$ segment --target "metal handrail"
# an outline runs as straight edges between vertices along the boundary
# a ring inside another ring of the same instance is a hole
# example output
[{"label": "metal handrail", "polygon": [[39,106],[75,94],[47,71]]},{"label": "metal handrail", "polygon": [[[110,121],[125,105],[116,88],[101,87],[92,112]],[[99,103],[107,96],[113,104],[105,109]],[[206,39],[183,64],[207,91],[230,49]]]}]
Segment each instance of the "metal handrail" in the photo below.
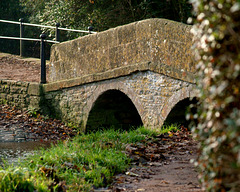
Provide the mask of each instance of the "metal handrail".
[{"label": "metal handrail", "polygon": [[65,28],[61,28],[59,27],[58,29],[67,31],[76,32],[89,33],[93,33],[94,34],[98,32],[95,32],[91,31],[91,32],[83,30],[78,30]]},{"label": "metal handrail", "polygon": [[[60,24],[56,22],[56,26],[48,26],[44,25],[27,23],[23,23],[23,19],[22,18],[18,21],[20,22],[5,20],[0,20],[0,22],[3,22],[13,24],[19,24],[20,26],[20,37],[16,37],[0,36],[0,39],[7,39],[20,40],[20,56],[23,56],[23,42],[21,41],[40,41],[41,43],[40,51],[41,65],[41,83],[46,83],[46,68],[45,49],[45,42],[54,43],[59,43],[60,41],[59,30],[62,30],[74,32],[89,33],[89,34],[94,33],[98,33],[91,30],[94,28],[90,27],[89,28],[88,27],[89,31],[81,30],[70,29],[64,28],[59,28]],[[24,30],[24,25],[29,26],[39,27],[46,28],[56,29],[55,33],[56,41],[50,40],[46,40],[46,36],[45,34],[41,34],[40,37],[41,39],[28,38],[24,38],[23,36]]]},{"label": "metal handrail", "polygon": [[[23,55],[24,50],[23,52],[24,47],[23,45],[23,41],[28,40],[31,38],[24,38],[24,25],[29,26],[45,28],[48,28],[55,29],[55,40],[57,41],[45,40],[44,40],[45,42],[54,43],[60,42],[60,30],[70,31],[72,32],[89,33],[89,34],[98,33],[91,30],[93,30],[93,27],[89,27],[88,29],[89,29],[88,31],[84,30],[80,30],[64,28],[58,27],[61,25],[58,23],[56,23],[56,26],[50,26],[37,24],[25,23],[23,22],[23,18],[21,18],[20,17],[19,22],[6,20],[0,20],[0,22],[8,23],[12,24],[16,24],[20,25],[20,37],[19,39],[14,37],[0,36],[0,39],[13,39],[20,40],[20,56],[24,56]],[[31,40],[34,41],[39,41],[41,40],[32,39]]]},{"label": "metal handrail", "polygon": [[[10,23],[11,24],[17,24],[21,25],[20,24],[28,26],[32,26],[39,27],[47,28],[56,29],[56,26],[49,26],[45,25],[35,24],[20,22],[5,20],[0,20],[0,22]],[[60,28],[60,27],[57,29],[62,30],[75,32],[88,33],[98,33],[93,31],[80,30],[72,29],[64,28]]]},{"label": "metal handrail", "polygon": [[[26,38],[15,37],[1,36],[0,37],[2,39],[7,39],[20,40],[35,41],[39,41],[40,43],[41,39]],[[58,41],[48,40],[44,40],[45,42],[54,43],[60,43]]]},{"label": "metal handrail", "polygon": [[57,27],[53,26],[51,26],[36,24],[26,23],[22,23],[22,25],[31,26],[33,26],[45,28],[50,28],[54,29]]},{"label": "metal handrail", "polygon": [[2,22],[14,24],[20,24],[20,22],[11,21],[5,20],[0,20],[0,22]]}]

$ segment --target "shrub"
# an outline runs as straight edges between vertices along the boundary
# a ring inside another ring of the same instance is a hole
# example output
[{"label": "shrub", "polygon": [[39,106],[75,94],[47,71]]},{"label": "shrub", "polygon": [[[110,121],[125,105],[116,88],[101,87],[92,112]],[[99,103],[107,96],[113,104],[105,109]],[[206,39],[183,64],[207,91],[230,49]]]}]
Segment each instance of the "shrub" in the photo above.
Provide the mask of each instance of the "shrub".
[{"label": "shrub", "polygon": [[195,57],[198,63],[197,67],[198,71],[198,80],[197,85],[199,89],[200,105],[198,112],[198,118],[199,122],[198,127],[194,129],[195,135],[201,142],[201,154],[198,160],[198,164],[201,170],[200,178],[204,188],[209,191],[239,191],[240,187],[240,105],[239,101],[240,95],[240,0],[193,0],[194,10],[197,16],[192,32],[194,36],[194,51]]}]

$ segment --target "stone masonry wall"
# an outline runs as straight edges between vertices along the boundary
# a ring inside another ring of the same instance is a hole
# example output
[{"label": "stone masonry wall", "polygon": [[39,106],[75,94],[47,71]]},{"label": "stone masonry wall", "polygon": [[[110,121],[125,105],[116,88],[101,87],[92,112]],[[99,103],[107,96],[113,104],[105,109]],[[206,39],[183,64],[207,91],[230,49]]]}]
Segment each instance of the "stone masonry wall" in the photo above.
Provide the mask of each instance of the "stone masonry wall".
[{"label": "stone masonry wall", "polygon": [[[195,65],[191,57],[192,36],[190,33],[191,26],[169,20],[156,18],[136,22],[118,27],[94,34],[89,35],[70,41],[58,44],[52,46],[50,65],[50,80],[51,82],[82,77],[91,74],[96,74],[124,67],[126,67],[146,62],[161,70],[162,73],[171,77],[185,80],[189,77],[188,73],[195,73]],[[114,76],[118,77],[120,70],[117,70]]]},{"label": "stone masonry wall", "polygon": [[[45,96],[46,102],[49,107],[57,116],[65,121],[72,122],[72,123],[85,129],[87,121],[88,115],[98,97],[106,91],[109,90],[118,90],[126,94],[132,101],[141,117],[144,126],[151,127],[160,127],[164,121],[171,109],[176,103],[185,98],[190,97],[192,89],[193,89],[192,84],[150,71],[143,72],[139,72],[131,74],[127,76],[117,78],[98,82],[94,82],[78,86],[61,89],[57,91],[47,91]],[[43,89],[48,90],[50,85],[45,85]]]},{"label": "stone masonry wall", "polygon": [[56,84],[49,84],[41,85],[37,83],[31,83],[7,80],[0,80],[0,104],[4,103],[5,104],[14,105],[20,108],[27,109],[31,108],[37,110],[47,113],[72,124],[81,127],[82,130],[85,130],[88,116],[98,97],[108,90],[118,90],[127,95],[135,106],[145,127],[161,127],[168,114],[174,105],[178,103],[182,99],[193,96],[193,84],[166,76],[152,71],[142,71],[132,73],[127,76],[124,76],[107,80],[97,81],[76,86],[60,88],[61,84],[60,81],[57,90],[56,88]]},{"label": "stone masonry wall", "polygon": [[40,85],[37,83],[33,83],[17,81],[9,80],[0,80],[0,104],[7,104],[13,106],[17,106],[17,107],[25,109],[32,108],[35,110],[39,110],[40,108],[40,103],[41,99],[40,94]]}]

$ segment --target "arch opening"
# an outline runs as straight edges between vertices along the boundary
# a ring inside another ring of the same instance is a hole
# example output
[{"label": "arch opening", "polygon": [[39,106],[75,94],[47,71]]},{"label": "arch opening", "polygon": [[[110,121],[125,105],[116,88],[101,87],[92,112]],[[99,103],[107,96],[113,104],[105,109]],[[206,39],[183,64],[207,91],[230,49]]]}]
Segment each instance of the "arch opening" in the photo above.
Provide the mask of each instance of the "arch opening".
[{"label": "arch opening", "polygon": [[122,92],[118,90],[108,90],[99,96],[93,105],[92,109],[90,111],[87,122],[86,127],[86,131],[88,132],[94,130],[104,129],[112,127],[118,129],[127,130],[130,128],[138,127],[143,125],[141,118],[136,108],[132,102],[127,95]]},{"label": "arch opening", "polygon": [[190,98],[186,98],[178,102],[172,109],[168,115],[165,121],[164,120],[164,125],[169,125],[173,124],[182,125],[187,128],[190,126],[191,122],[191,120],[187,120],[186,118],[186,114],[189,112],[194,113],[192,114],[196,113],[197,110],[196,107],[189,108],[190,106],[191,105],[196,106],[198,99],[195,97],[191,99]]}]

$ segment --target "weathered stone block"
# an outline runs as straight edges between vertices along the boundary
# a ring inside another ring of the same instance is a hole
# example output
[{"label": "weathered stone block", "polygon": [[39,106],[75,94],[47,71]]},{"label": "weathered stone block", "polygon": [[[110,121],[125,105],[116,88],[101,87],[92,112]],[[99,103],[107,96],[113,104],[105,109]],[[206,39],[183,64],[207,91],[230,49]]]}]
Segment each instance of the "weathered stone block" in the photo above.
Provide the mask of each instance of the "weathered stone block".
[{"label": "weathered stone block", "polygon": [[127,44],[122,47],[123,50],[123,54],[124,60],[121,61],[123,61],[122,65],[126,66],[127,65],[138,63],[138,50],[137,45],[135,41],[132,42]]},{"label": "weathered stone block", "polygon": [[120,45],[129,43],[133,41],[136,41],[136,23],[130,23],[132,24],[124,25],[122,26],[117,28],[118,40],[118,42]]},{"label": "weathered stone block", "polygon": [[152,29],[154,21],[155,20],[150,19],[146,19],[148,20],[138,21],[136,24],[136,41],[149,40],[152,36]]},{"label": "weathered stone block", "polygon": [[147,62],[152,60],[151,55],[151,48],[149,48],[153,45],[151,45],[151,41],[150,40],[146,40],[144,41],[139,41],[137,44],[135,52],[137,51],[138,55],[137,56],[137,62],[135,63],[143,62]]},{"label": "weathered stone block", "polygon": [[[105,33],[101,34],[96,34],[94,35],[95,37],[94,41],[96,42],[91,42],[96,46],[95,49],[107,49],[109,46],[110,40],[113,40],[110,35],[113,32],[110,30],[106,31]],[[93,37],[88,37],[89,39]],[[90,47],[92,46],[90,43]],[[117,37],[116,38],[117,40]]]},{"label": "weathered stone block", "polygon": [[41,88],[40,84],[36,83],[30,83],[28,88],[28,92],[26,92],[30,95],[39,96],[43,93],[41,93]]},{"label": "weathered stone block", "polygon": [[118,67],[121,66],[124,58],[123,52],[123,48],[120,46],[116,46],[109,48],[109,59],[110,65],[109,69],[113,69]]},{"label": "weathered stone block", "polygon": [[166,49],[165,50],[165,46],[166,40],[165,41],[162,37],[158,39],[151,39],[151,43],[152,47],[151,52],[151,61],[155,63],[166,63],[166,58],[168,55],[168,53]]}]

